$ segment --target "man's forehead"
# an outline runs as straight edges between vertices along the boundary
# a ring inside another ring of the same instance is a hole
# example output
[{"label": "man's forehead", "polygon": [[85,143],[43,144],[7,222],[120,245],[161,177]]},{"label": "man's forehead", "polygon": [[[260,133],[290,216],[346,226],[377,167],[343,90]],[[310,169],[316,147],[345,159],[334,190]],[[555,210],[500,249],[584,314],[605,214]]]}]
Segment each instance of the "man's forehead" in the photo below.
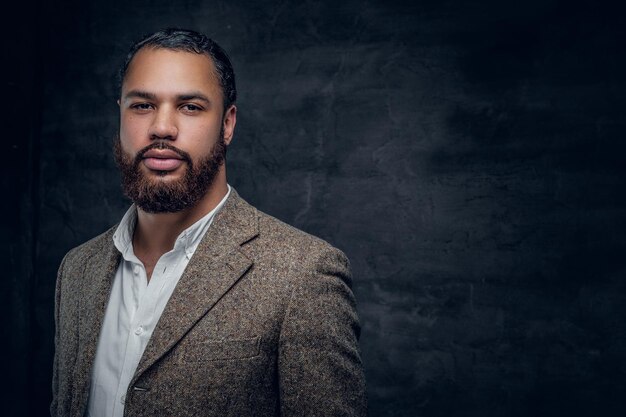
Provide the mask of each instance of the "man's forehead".
[{"label": "man's forehead", "polygon": [[162,84],[166,83],[188,85],[190,89],[192,85],[206,84],[206,86],[214,86],[220,82],[212,58],[206,54],[162,48],[144,47],[138,51],[129,63],[122,84],[123,89],[129,84],[146,84],[153,83]]}]

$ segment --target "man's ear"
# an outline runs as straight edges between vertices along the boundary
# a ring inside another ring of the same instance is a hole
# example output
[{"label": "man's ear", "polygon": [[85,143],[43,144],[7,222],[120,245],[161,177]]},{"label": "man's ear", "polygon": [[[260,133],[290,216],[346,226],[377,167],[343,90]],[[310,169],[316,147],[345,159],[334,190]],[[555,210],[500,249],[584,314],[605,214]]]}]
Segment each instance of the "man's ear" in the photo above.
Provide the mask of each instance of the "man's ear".
[{"label": "man's ear", "polygon": [[229,145],[234,135],[234,131],[236,123],[236,117],[237,109],[235,105],[233,104],[226,110],[224,114],[223,121],[224,141],[226,145]]},{"label": "man's ear", "polygon": [[120,104],[120,99],[119,99],[115,102],[117,102],[119,108]]}]

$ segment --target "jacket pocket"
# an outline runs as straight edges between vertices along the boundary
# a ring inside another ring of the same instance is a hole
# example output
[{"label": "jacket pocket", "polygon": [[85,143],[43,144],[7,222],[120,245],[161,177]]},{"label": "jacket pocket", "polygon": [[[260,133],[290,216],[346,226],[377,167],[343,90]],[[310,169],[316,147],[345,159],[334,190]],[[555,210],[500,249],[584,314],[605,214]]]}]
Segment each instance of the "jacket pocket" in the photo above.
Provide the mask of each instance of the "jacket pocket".
[{"label": "jacket pocket", "polygon": [[185,350],[181,352],[179,357],[181,362],[189,363],[193,363],[209,361],[235,359],[242,359],[251,358],[259,355],[260,351],[260,336],[250,338],[226,340],[210,340],[188,346]]}]

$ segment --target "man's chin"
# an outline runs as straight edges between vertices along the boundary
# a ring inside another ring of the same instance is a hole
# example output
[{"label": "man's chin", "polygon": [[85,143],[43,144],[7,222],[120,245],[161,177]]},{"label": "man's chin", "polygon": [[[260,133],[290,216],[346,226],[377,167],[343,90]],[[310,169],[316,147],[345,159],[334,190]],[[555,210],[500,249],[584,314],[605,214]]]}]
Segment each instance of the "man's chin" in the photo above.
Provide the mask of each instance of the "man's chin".
[{"label": "man's chin", "polygon": [[188,188],[186,188],[183,181],[177,182],[173,181],[153,180],[144,180],[141,186],[141,192],[134,196],[129,196],[137,206],[150,213],[169,213],[181,211],[188,207],[192,206],[195,201],[188,199],[192,194]]}]

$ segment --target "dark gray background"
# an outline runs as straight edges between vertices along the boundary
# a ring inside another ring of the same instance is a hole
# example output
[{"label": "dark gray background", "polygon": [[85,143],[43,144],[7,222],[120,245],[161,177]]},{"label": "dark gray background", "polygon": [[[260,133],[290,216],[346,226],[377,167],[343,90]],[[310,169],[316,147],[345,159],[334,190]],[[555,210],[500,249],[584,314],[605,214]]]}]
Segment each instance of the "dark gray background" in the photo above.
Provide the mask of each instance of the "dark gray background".
[{"label": "dark gray background", "polygon": [[252,1],[74,1],[45,4],[23,2],[5,16],[4,79],[3,230],[1,243],[7,269],[1,282],[3,365],[2,416],[44,415],[49,401],[53,332],[53,294],[56,269],[65,251],[117,223],[128,204],[121,194],[109,144],[117,128],[115,71],[131,42],[143,34],[170,25],[202,30],[228,50],[236,70],[240,97],[236,138],[229,152],[229,181],[245,199],[272,215],[327,240],[345,251],[353,263],[355,293],[363,328],[361,343],[372,416],[617,416],[626,414],[626,256],[625,80],[624,27],[621,10],[602,3],[543,1]]}]

